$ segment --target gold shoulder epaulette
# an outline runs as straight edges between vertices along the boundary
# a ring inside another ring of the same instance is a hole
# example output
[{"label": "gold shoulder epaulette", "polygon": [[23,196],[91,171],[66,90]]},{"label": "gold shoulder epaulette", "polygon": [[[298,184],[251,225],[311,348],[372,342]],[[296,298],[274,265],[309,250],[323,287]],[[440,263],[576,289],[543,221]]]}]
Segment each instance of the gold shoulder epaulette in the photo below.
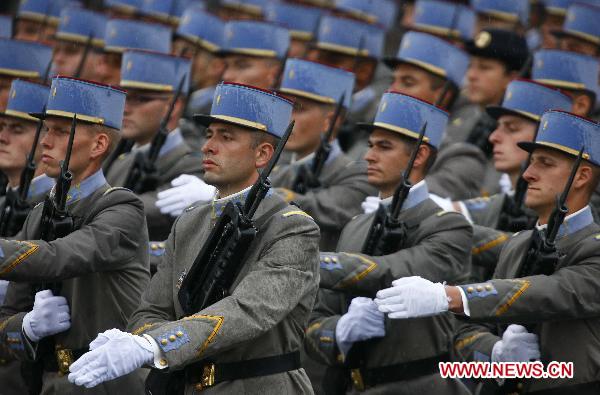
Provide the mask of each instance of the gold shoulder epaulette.
[{"label": "gold shoulder epaulette", "polygon": [[123,187],[112,187],[110,188],[104,192],[103,196],[105,196],[112,192],[116,191],[117,190],[122,190],[130,192],[132,192],[131,190]]},{"label": "gold shoulder epaulette", "polygon": [[290,211],[282,214],[282,216],[286,218],[291,216],[298,215],[307,217],[313,220],[314,220],[310,215],[305,212],[301,210],[293,210],[295,211]]}]

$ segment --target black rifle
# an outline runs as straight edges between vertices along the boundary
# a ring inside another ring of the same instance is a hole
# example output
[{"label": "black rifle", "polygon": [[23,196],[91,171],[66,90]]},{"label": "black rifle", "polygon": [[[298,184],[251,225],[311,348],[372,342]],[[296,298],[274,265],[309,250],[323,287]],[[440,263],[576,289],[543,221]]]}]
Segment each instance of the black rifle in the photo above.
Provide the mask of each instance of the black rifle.
[{"label": "black rifle", "polygon": [[405,223],[399,219],[402,207],[409,194],[412,185],[410,181],[410,175],[420,147],[423,143],[427,122],[422,125],[419,135],[417,144],[411,155],[410,159],[402,177],[402,182],[395,191],[389,210],[385,205],[379,205],[362,249],[363,254],[373,256],[379,256],[386,255],[403,248],[407,234],[407,228]]},{"label": "black rifle", "polygon": [[[225,207],[222,213],[196,258],[189,272],[183,280],[178,294],[178,298],[184,312],[184,316],[191,315],[207,307],[228,296],[229,290],[242,267],[244,258],[258,230],[253,219],[255,212],[271,187],[268,177],[278,160],[293,129],[294,120],[289,125],[270,161],[260,174],[258,179],[249,192],[244,204],[229,202]],[[185,370],[169,373],[164,373],[152,369],[146,380],[146,395],[178,395],[183,394],[185,385]]]},{"label": "black rifle", "polygon": [[169,132],[167,128],[177,101],[181,95],[186,76],[185,74],[180,81],[174,96],[169,106],[168,112],[161,122],[158,132],[154,137],[147,153],[139,151],[136,155],[132,166],[129,172],[124,186],[137,194],[141,194],[150,191],[154,190],[158,187],[159,181],[158,171],[156,167],[156,163],[161,149],[165,143]]},{"label": "black rifle", "polygon": [[103,164],[103,173],[108,174],[110,169],[114,163],[121,155],[126,154],[130,152],[134,145],[134,140],[122,138],[119,142],[117,146],[113,151],[106,159]]},{"label": "black rifle", "polygon": [[84,67],[87,59],[89,56],[89,52],[91,51],[93,42],[93,33],[90,32],[85,45],[84,50],[82,57],[74,74],[74,78],[79,78]]},{"label": "black rifle", "polygon": [[304,194],[311,190],[319,188],[321,184],[319,180],[326,161],[327,161],[331,153],[332,147],[330,142],[338,119],[341,113],[345,99],[345,93],[343,93],[338,102],[331,122],[326,133],[321,136],[321,142],[316,152],[311,166],[305,164],[299,167],[297,175],[292,187],[293,191],[300,194]]},{"label": "black rifle", "polygon": [[39,119],[33,143],[30,151],[26,159],[26,164],[23,170],[22,170],[18,192],[11,190],[7,192],[5,204],[0,215],[0,237],[13,237],[20,231],[31,209],[31,205],[27,200],[31,183],[34,177],[36,169],[35,157],[40,135],[43,125],[43,120]]},{"label": "black rifle", "polygon": [[[66,206],[67,194],[69,190],[73,179],[73,175],[68,168],[69,166],[73,143],[77,122],[77,116],[75,113],[71,126],[70,134],[65,159],[60,162],[60,173],[53,193],[46,196],[44,203],[40,227],[40,239],[49,242],[66,236],[72,232],[74,228],[74,222],[72,217],[67,211]],[[53,355],[55,350],[55,342],[53,336],[42,339],[38,344],[36,356],[36,361],[30,365],[27,371],[22,371],[22,375],[27,379],[29,393],[38,395],[41,392],[43,371],[44,371],[42,358],[48,355]],[[60,294],[61,288],[61,283],[41,283],[35,287],[35,292],[50,289],[55,296]]]},{"label": "black rifle", "polygon": [[541,274],[548,275],[554,273],[559,257],[556,247],[556,238],[560,228],[568,212],[566,201],[577,171],[583,159],[584,146],[582,147],[572,168],[569,178],[561,195],[556,197],[556,206],[548,221],[547,228],[543,230],[534,229],[530,240],[530,244],[521,264],[517,278]]}]

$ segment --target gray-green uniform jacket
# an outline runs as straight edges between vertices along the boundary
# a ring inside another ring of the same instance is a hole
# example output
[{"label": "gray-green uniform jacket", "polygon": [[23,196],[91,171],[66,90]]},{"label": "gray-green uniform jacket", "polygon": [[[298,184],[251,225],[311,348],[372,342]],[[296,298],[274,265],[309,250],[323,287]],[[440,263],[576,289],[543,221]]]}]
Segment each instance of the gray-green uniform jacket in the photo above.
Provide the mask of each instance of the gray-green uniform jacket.
[{"label": "gray-green uniform jacket", "polygon": [[[377,190],[368,183],[366,171],[366,162],[359,162],[351,160],[348,156],[342,153],[336,140],[331,154],[324,166],[320,179],[321,187],[303,194],[298,194],[291,191],[297,175],[300,164],[296,163],[279,167],[274,170],[271,177],[272,183],[288,202],[292,201],[314,218],[321,231],[320,250],[329,251],[334,249],[343,228],[352,218],[362,212],[361,204],[367,196],[377,195]],[[310,165],[312,159],[300,161]]]},{"label": "gray-green uniform jacket", "polygon": [[[348,295],[374,297],[377,291],[391,286],[392,281],[402,277],[419,275],[434,281],[461,281],[468,274],[471,243],[471,227],[461,214],[442,211],[428,196],[426,184],[418,191],[412,191],[399,218],[409,225],[407,247],[389,255],[383,256],[367,256],[359,252],[369,230],[374,214],[361,215],[349,223],[343,231],[336,253],[321,254],[321,281],[318,301],[308,330],[306,347],[310,356],[329,365],[340,366],[345,358],[340,352],[336,342],[336,325],[341,316],[346,313],[349,299]],[[409,320],[385,320],[386,337],[369,340],[366,358],[366,369],[370,370],[444,355],[451,352],[454,323],[452,316],[447,314],[438,317]],[[415,379],[383,384],[367,390],[367,393],[377,394],[440,393],[462,393],[461,385],[454,381],[440,379],[438,374]]]},{"label": "gray-green uniform jacket", "polygon": [[[143,201],[148,225],[149,239],[155,241],[162,241],[168,237],[174,218],[168,214],[162,214],[156,206],[158,192],[171,188],[170,181],[183,174],[195,175],[201,177],[202,173],[202,164],[199,155],[194,153],[184,141],[178,128],[169,134],[165,143],[161,150],[156,164],[159,177],[159,186],[157,190],[144,193],[138,196]],[[137,150],[134,148],[130,153],[122,155],[115,160],[107,175],[107,180],[111,186],[124,186],[131,168],[134,162]]]},{"label": "gray-green uniform jacket", "polygon": [[[3,395],[14,394],[21,394],[26,393],[27,389],[21,375],[20,369],[21,364],[13,359],[9,350],[0,344],[0,382],[4,389],[0,391]],[[43,174],[34,178],[31,183],[27,201],[33,206],[43,201],[46,195],[55,184],[55,180]],[[8,281],[4,280],[0,280],[0,307],[3,303],[8,285]],[[5,195],[0,198],[0,207],[4,207]]]},{"label": "gray-green uniform jacket", "polygon": [[535,331],[539,336],[542,362],[574,362],[574,379],[525,380],[525,392],[591,382],[600,381],[600,301],[598,294],[600,275],[600,226],[593,222],[591,211],[587,208],[565,222],[561,228],[557,245],[560,257],[557,269],[553,275],[538,275],[521,278],[516,278],[522,259],[528,248],[532,231],[520,232],[513,236],[503,250],[493,279],[479,284],[460,285],[467,297],[471,317],[457,331],[455,349],[467,360],[490,361],[493,346],[509,324],[535,325]]},{"label": "gray-green uniform jacket", "polygon": [[[177,298],[180,285],[206,240],[217,218],[229,200],[243,201],[248,189],[232,196],[215,201],[211,204],[189,208],[176,220],[166,245],[166,254],[142,299],[142,304],[132,317],[128,326],[133,333],[151,335],[160,344],[168,369],[179,370],[192,363],[205,360],[217,363],[244,361],[292,352],[300,349],[318,288],[318,227],[310,217],[296,207],[290,206],[274,193],[267,197],[260,205],[255,216],[260,229],[245,258],[245,264],[231,289],[230,296],[192,315],[185,316]],[[202,392],[208,394],[292,394],[313,393],[303,369],[268,376],[220,383]],[[187,386],[186,394],[194,393],[193,386]]]},{"label": "gray-green uniform jacket", "polygon": [[[71,329],[55,336],[56,344],[63,348],[74,350],[86,349],[99,333],[112,328],[125,328],[127,319],[138,305],[142,292],[147,286],[149,279],[147,238],[142,203],[128,190],[110,188],[100,170],[99,171],[69,190],[68,209],[74,217],[77,230],[65,237],[48,243],[38,240],[43,204],[37,205],[29,215],[17,240],[1,240],[0,278],[11,280],[5,302],[0,312],[0,340],[10,351],[12,357],[25,361],[32,360],[36,345],[23,338],[21,329],[24,316],[33,306],[35,285],[44,282],[62,282],[60,295],[66,298],[70,307]],[[44,372],[42,394],[117,394],[125,387],[132,393],[143,391],[143,371],[139,371],[114,382],[105,383],[92,390],[74,386],[55,372]]]}]

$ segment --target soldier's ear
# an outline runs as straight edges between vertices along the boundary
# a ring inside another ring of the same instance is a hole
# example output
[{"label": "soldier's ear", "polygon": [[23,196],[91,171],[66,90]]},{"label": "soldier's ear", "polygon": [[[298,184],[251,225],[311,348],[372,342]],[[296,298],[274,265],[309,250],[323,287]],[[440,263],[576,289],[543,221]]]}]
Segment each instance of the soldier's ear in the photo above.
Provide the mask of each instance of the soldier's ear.
[{"label": "soldier's ear", "polygon": [[588,189],[590,184],[594,178],[594,173],[592,167],[588,164],[583,161],[578,170],[574,181],[572,187],[574,189]]},{"label": "soldier's ear", "polygon": [[92,160],[99,158],[103,158],[108,152],[110,148],[111,142],[109,135],[103,131],[99,131],[101,132],[96,132],[93,140],[92,147],[90,155]]},{"label": "soldier's ear", "polygon": [[255,150],[255,156],[256,168],[261,168],[265,167],[272,157],[275,150],[273,144],[269,142],[264,141],[257,146]]}]

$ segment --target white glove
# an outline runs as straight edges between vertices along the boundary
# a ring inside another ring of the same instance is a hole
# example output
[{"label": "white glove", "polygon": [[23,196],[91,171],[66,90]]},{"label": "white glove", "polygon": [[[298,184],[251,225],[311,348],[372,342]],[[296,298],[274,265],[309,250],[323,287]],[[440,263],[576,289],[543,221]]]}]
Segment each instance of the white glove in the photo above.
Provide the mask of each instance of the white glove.
[{"label": "white glove", "polygon": [[365,214],[369,214],[376,211],[381,201],[381,199],[377,196],[368,196],[361,204],[362,209]]},{"label": "white glove", "polygon": [[172,188],[168,189],[157,194],[158,199],[156,205],[162,214],[169,214],[174,217],[178,216],[187,208],[196,202],[207,202],[213,199],[215,194],[216,188],[207,184],[203,180],[191,175],[183,174],[171,181]]},{"label": "white glove", "polygon": [[66,331],[71,327],[70,312],[67,300],[61,296],[54,296],[51,290],[44,290],[36,293],[34,303],[33,310],[27,313],[24,317],[22,327],[27,337],[34,342],[39,342],[42,338]]},{"label": "white glove", "polygon": [[153,347],[149,340],[141,336],[133,335],[114,328],[99,335],[95,340],[90,343],[90,350],[70,366],[70,373],[67,378],[71,383],[88,388],[92,388],[103,382],[115,379],[130,373],[148,363],[152,363],[154,359]]},{"label": "white glove", "polygon": [[520,325],[513,324],[508,326],[502,337],[502,339],[494,344],[491,358],[493,362],[527,362],[540,359],[540,354],[539,343],[537,334],[529,333],[526,328]]},{"label": "white glove", "polygon": [[364,297],[355,297],[351,302],[347,313],[343,315],[338,321],[336,325],[336,341],[343,354],[346,354],[354,342],[367,340],[371,338],[385,336],[384,314],[378,311],[376,306],[372,299]]},{"label": "white glove", "polygon": [[444,285],[440,283],[434,283],[418,276],[414,276],[398,279],[392,282],[393,287],[378,291],[375,301],[380,311],[384,313],[388,313],[389,318],[396,319],[413,318],[431,316],[447,311],[449,307]]}]

